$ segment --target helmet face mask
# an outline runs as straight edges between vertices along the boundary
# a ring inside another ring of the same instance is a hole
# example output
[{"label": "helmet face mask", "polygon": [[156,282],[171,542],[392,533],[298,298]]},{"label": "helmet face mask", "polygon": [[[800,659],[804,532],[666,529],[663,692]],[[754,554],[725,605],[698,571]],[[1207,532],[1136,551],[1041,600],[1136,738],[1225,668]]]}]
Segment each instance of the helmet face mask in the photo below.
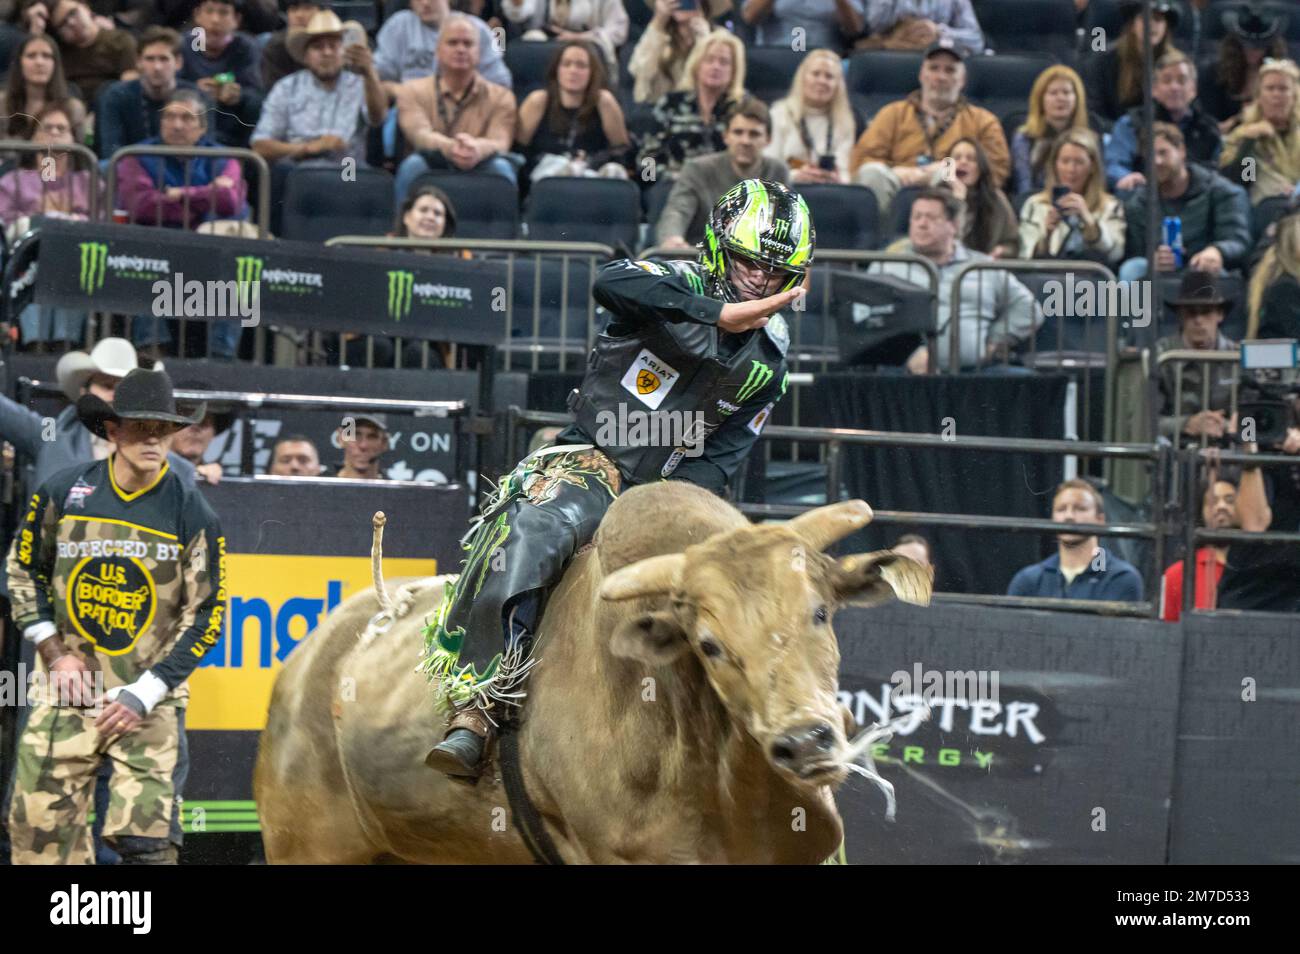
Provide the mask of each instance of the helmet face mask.
[{"label": "helmet face mask", "polygon": [[807,205],[802,198],[778,183],[749,179],[741,182],[719,199],[713,210],[706,231],[702,262],[710,277],[714,293],[725,302],[737,302],[747,299],[732,279],[733,262],[739,257],[774,273],[785,273],[788,277],[772,294],[790,290],[803,281],[812,260],[815,235]]}]

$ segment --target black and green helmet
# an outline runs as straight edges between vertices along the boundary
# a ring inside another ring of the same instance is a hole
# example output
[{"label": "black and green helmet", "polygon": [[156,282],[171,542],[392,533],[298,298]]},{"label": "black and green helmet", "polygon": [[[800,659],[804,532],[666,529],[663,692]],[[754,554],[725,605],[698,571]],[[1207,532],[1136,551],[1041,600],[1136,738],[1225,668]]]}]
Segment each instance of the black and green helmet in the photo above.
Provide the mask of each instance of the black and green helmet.
[{"label": "black and green helmet", "polygon": [[784,292],[802,282],[813,257],[815,234],[809,209],[804,199],[780,183],[757,179],[745,179],[717,200],[705,231],[702,263],[712,282],[714,293],[724,301],[735,302],[741,298],[728,277],[730,255],[738,254],[769,267],[784,270],[790,278],[779,289]]}]

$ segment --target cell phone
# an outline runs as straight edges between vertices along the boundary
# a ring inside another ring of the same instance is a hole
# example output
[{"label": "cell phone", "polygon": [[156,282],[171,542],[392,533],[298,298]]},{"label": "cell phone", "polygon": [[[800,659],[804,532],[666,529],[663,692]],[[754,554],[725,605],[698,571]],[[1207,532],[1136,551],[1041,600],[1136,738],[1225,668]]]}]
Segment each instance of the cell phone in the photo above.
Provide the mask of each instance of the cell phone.
[{"label": "cell phone", "polygon": [[1062,185],[1055,185],[1052,190],[1052,201],[1053,205],[1058,205],[1061,199],[1070,193],[1070,188]]},{"label": "cell phone", "polygon": [[357,45],[368,46],[367,38],[364,30],[359,27],[359,25],[350,22],[343,30],[342,45],[344,49],[350,46]]},{"label": "cell phone", "polygon": [[818,159],[818,168],[825,171],[835,171],[836,167],[836,160],[834,154],[821,154]]},{"label": "cell phone", "polygon": [[217,74],[212,77],[213,82],[220,86],[230,84],[236,82],[236,75],[232,72],[226,72]]}]

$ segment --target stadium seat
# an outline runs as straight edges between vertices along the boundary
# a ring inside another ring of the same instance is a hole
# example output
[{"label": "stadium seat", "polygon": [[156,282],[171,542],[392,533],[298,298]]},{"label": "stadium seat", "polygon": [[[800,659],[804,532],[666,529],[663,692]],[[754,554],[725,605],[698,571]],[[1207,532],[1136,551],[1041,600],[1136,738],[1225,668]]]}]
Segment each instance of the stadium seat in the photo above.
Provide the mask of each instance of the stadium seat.
[{"label": "stadium seat", "polygon": [[15,26],[7,23],[0,23],[0,70],[7,73],[11,60],[17,49],[26,38],[26,34]]},{"label": "stadium seat", "polygon": [[529,240],[540,241],[597,242],[631,251],[638,245],[641,204],[640,190],[635,182],[615,179],[570,177],[550,177],[535,183],[531,187],[526,218]]},{"label": "stadium seat", "polygon": [[770,105],[788,93],[796,71],[806,54],[802,51],[794,51],[785,46],[751,46],[746,49],[746,86],[749,92]]},{"label": "stadium seat", "polygon": [[866,113],[868,120],[886,103],[903,98],[919,87],[920,53],[908,51],[864,51],[850,56],[847,74],[848,91],[859,107]]},{"label": "stadium seat", "polygon": [[345,22],[350,19],[356,21],[366,30],[368,35],[373,36],[380,23],[380,5],[372,0],[330,0],[329,7]]},{"label": "stadium seat", "polygon": [[447,193],[456,209],[457,237],[512,240],[517,238],[519,222],[517,189],[502,177],[488,174],[456,172],[430,171],[419,176],[412,184],[412,190],[424,184],[435,185]]},{"label": "stadium seat", "polygon": [[1040,73],[1055,62],[1049,55],[1036,53],[972,57],[967,62],[968,75],[965,95],[977,104],[1000,116],[1014,111],[1027,109],[1028,98],[1035,80]]},{"label": "stadium seat", "polygon": [[910,215],[912,203],[921,190],[919,187],[908,187],[900,190],[895,196],[891,205],[889,218],[891,234],[885,237],[886,243],[894,238],[908,236]]},{"label": "stadium seat", "polygon": [[1076,14],[1074,0],[974,0],[974,11],[984,34],[986,44],[1000,54],[1031,50],[1042,51],[1055,58],[1069,63],[1073,63],[1076,44],[1075,20]]},{"label": "stadium seat", "polygon": [[1252,207],[1252,238],[1257,244],[1269,227],[1285,214],[1291,202],[1290,196],[1274,196],[1265,199],[1258,204]]},{"label": "stadium seat", "polygon": [[880,217],[876,197],[870,189],[861,185],[805,184],[798,186],[798,190],[808,203],[816,232],[818,248],[870,250],[879,247]]},{"label": "stadium seat", "polygon": [[518,101],[522,101],[527,94],[544,86],[547,67],[561,44],[554,42],[538,42],[517,40],[506,44],[504,59],[513,79],[513,90]]},{"label": "stadium seat", "polygon": [[[1218,41],[1226,35],[1227,31],[1223,23],[1222,12],[1229,10],[1240,9],[1246,5],[1244,2],[1215,2],[1203,16],[1203,36],[1201,53],[1208,53],[1217,48]],[[1288,43],[1300,43],[1300,11],[1294,2],[1279,2],[1275,1],[1260,4],[1268,14],[1279,13],[1287,17],[1284,35]],[[1184,20],[1190,19],[1184,16]]]},{"label": "stadium seat", "polygon": [[642,190],[642,196],[646,222],[653,228],[665,206],[673,184],[673,177],[664,176],[647,189]]},{"label": "stadium seat", "polygon": [[359,164],[355,170],[356,180],[341,187],[339,164],[329,160],[311,160],[297,164],[287,175],[283,187],[283,209],[279,237],[307,241],[324,241],[337,235],[385,235],[392,229],[394,222],[394,189],[392,176],[386,171]]}]

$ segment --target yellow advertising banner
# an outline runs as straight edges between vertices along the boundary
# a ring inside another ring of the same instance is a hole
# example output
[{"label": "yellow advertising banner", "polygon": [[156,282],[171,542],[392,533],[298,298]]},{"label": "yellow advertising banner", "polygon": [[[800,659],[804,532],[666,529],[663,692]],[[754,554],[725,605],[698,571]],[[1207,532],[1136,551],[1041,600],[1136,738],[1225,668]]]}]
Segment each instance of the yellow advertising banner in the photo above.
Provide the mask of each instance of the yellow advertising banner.
[{"label": "yellow advertising banner", "polygon": [[[257,730],[263,729],[274,680],[288,654],[340,603],[373,584],[369,557],[278,555],[230,553],[227,557],[228,602],[224,638],[210,651],[190,679],[191,695],[187,715],[187,730]],[[384,558],[385,578],[436,576],[437,565],[434,559]]]}]

